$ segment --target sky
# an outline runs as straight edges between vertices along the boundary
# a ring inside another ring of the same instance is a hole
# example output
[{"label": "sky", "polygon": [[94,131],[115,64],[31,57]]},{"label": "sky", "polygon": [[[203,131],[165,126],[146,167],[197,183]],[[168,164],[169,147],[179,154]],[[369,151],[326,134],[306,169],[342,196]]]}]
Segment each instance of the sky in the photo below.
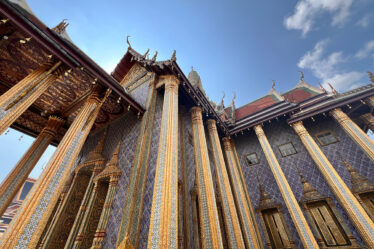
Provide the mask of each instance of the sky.
[{"label": "sky", "polygon": [[[299,70],[304,72],[306,82],[316,86],[319,81],[326,87],[328,82],[341,92],[370,83],[366,71],[374,71],[374,0],[268,0],[260,1],[230,0],[182,0],[132,1],[108,0],[104,1],[80,0],[28,0],[29,5],[38,18],[51,28],[65,18],[69,24],[67,31],[74,43],[108,72],[111,72],[127,50],[126,36],[130,35],[130,41],[134,49],[143,54],[150,47],[150,57],[158,50],[158,60],[170,59],[174,48],[177,52],[177,62],[187,76],[192,66],[200,75],[204,89],[211,100],[219,103],[224,91],[226,95],[225,103],[229,104],[235,92],[237,96],[235,102],[238,107],[263,96],[269,91],[274,79],[276,83],[275,89],[282,94],[296,85],[300,77]],[[20,144],[27,144],[25,138]],[[0,139],[1,144],[4,135]]]}]

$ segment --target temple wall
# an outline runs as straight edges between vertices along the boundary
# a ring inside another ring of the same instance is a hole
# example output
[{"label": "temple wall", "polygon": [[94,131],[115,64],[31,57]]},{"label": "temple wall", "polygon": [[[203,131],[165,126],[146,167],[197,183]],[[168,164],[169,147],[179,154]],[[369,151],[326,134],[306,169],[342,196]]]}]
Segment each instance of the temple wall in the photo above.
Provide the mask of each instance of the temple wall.
[{"label": "temple wall", "polygon": [[[301,201],[303,188],[297,170],[299,168],[309,183],[321,193],[331,198],[336,206],[339,212],[358,242],[362,245],[362,241],[360,237],[325,181],[323,177],[307,152],[296,134],[290,126],[280,122],[275,122],[264,126],[264,131],[297,200]],[[266,191],[272,198],[276,202],[282,204],[286,220],[298,248],[303,248],[303,247],[288,212],[276,183],[257,138],[255,134],[251,132],[252,133],[235,138],[239,159],[247,185],[249,193],[255,209],[258,207],[260,194],[258,183],[256,177],[259,176]],[[336,122],[330,119],[323,122],[307,124],[304,125],[313,137],[316,133],[326,130],[332,130],[339,140],[339,142],[322,147],[322,150],[335,168],[348,187],[351,187],[350,176],[342,161],[338,152],[362,175],[374,182],[374,165],[365,154],[361,150],[339,126]],[[292,142],[298,154],[296,154],[285,157],[281,156],[278,146],[288,142]],[[259,164],[248,167],[245,161],[245,155],[256,151],[260,162]]]}]

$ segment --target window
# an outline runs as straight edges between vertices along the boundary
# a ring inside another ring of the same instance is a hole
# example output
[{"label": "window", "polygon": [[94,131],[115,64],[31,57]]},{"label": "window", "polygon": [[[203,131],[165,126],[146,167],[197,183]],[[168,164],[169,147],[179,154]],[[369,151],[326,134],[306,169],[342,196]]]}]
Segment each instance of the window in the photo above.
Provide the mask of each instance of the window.
[{"label": "window", "polygon": [[279,146],[278,147],[280,152],[283,157],[285,157],[291,155],[298,153],[297,152],[292,143],[290,142]]},{"label": "window", "polygon": [[338,142],[338,140],[334,134],[333,136],[333,133],[329,131],[315,135],[320,145],[323,146]]},{"label": "window", "polygon": [[256,153],[254,152],[255,153],[248,154],[245,156],[245,160],[248,166],[251,166],[259,163],[259,160]]},{"label": "window", "polygon": [[367,212],[373,221],[374,221],[374,192],[368,192],[370,193],[366,193],[360,194],[360,197],[362,201],[364,207]]},{"label": "window", "polygon": [[286,227],[277,208],[273,208],[271,209],[263,210],[262,213],[264,220],[266,228],[266,230],[269,236],[270,242],[272,245],[271,249],[272,248],[282,248],[280,249],[287,248],[292,248],[291,245],[290,240],[286,232]]},{"label": "window", "polygon": [[329,206],[326,201],[320,201],[316,202],[312,202],[307,204],[309,210],[311,214],[312,219],[316,227],[321,235],[323,240],[327,247],[332,246],[343,246],[351,244],[348,238],[341,225],[334,214]]}]

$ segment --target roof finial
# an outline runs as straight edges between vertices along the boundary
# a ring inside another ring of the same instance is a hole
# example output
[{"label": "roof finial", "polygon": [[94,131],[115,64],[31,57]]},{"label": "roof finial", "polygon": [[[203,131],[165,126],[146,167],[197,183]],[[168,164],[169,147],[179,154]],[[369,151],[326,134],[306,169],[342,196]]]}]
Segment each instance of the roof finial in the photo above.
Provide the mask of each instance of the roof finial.
[{"label": "roof finial", "polygon": [[327,83],[331,89],[332,93],[335,95],[339,94],[338,93],[330,83]]},{"label": "roof finial", "polygon": [[172,55],[171,58],[172,61],[176,61],[176,50],[174,50]]},{"label": "roof finial", "polygon": [[192,65],[191,67],[191,71],[194,71],[194,67]]},{"label": "roof finial", "polygon": [[61,35],[64,31],[65,33],[66,27],[70,24],[66,22],[67,20],[68,19],[63,19],[58,25],[51,29],[56,32],[56,33]]},{"label": "roof finial", "polygon": [[301,76],[300,75],[300,80],[303,81],[304,77],[304,73],[303,72],[299,70],[298,72],[300,72]]},{"label": "roof finial", "polygon": [[156,51],[152,59],[153,62],[155,62],[158,54],[158,51]]},{"label": "roof finial", "polygon": [[148,49],[143,56],[145,59],[146,59],[150,51],[149,47]]},{"label": "roof finial", "polygon": [[234,104],[234,102],[236,98],[236,92],[234,92],[234,95],[232,100],[231,103],[232,107]]},{"label": "roof finial", "polygon": [[370,71],[366,72],[368,73],[370,81],[373,83],[374,83],[374,74]]},{"label": "roof finial", "polygon": [[126,41],[128,45],[130,49],[131,47],[132,49],[130,42],[129,43],[129,38],[132,36],[128,35],[127,34]]},{"label": "roof finial", "polygon": [[221,99],[220,104],[222,104],[223,107],[224,102],[225,94],[224,90],[223,93],[222,91],[223,95]]},{"label": "roof finial", "polygon": [[272,85],[272,89],[275,89],[276,82],[273,80],[272,79],[273,84]]},{"label": "roof finial", "polygon": [[319,85],[321,90],[324,92],[326,92],[326,90],[319,81],[318,83]]}]

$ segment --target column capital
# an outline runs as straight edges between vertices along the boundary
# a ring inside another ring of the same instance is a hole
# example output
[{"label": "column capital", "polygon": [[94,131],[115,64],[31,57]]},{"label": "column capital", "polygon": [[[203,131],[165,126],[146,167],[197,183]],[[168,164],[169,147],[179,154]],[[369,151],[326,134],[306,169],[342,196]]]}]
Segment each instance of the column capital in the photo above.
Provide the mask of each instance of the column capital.
[{"label": "column capital", "polygon": [[198,123],[202,123],[202,110],[201,108],[196,106],[197,107],[193,107],[190,109],[192,121],[193,124]]},{"label": "column capital", "polygon": [[217,121],[213,119],[210,119],[208,120],[207,121],[208,130],[210,131],[216,131],[217,129],[216,122]]},{"label": "column capital", "polygon": [[330,113],[337,121],[337,122],[341,124],[342,123],[350,119],[347,114],[342,111],[341,108],[336,108],[332,110],[331,109]]},{"label": "column capital", "polygon": [[52,136],[53,137],[55,137],[60,127],[64,124],[65,120],[59,117],[55,116],[51,115],[53,116],[49,116],[47,123],[47,124],[44,129],[43,129],[41,133],[44,134],[48,134]]},{"label": "column capital", "polygon": [[225,152],[226,151],[232,151],[231,142],[231,138],[229,137],[225,137],[223,138],[222,139],[222,140]]},{"label": "column capital", "polygon": [[308,132],[304,126],[302,121],[297,121],[299,122],[292,123],[291,125],[296,133],[297,133],[298,136],[307,135],[308,135]]},{"label": "column capital", "polygon": [[256,125],[255,127],[254,125],[254,130],[257,136],[265,136],[264,129],[263,131],[262,125]]},{"label": "column capital", "polygon": [[167,75],[162,77],[163,81],[164,80],[165,89],[165,93],[170,92],[178,93],[178,87],[180,82],[178,78],[173,75]]}]

